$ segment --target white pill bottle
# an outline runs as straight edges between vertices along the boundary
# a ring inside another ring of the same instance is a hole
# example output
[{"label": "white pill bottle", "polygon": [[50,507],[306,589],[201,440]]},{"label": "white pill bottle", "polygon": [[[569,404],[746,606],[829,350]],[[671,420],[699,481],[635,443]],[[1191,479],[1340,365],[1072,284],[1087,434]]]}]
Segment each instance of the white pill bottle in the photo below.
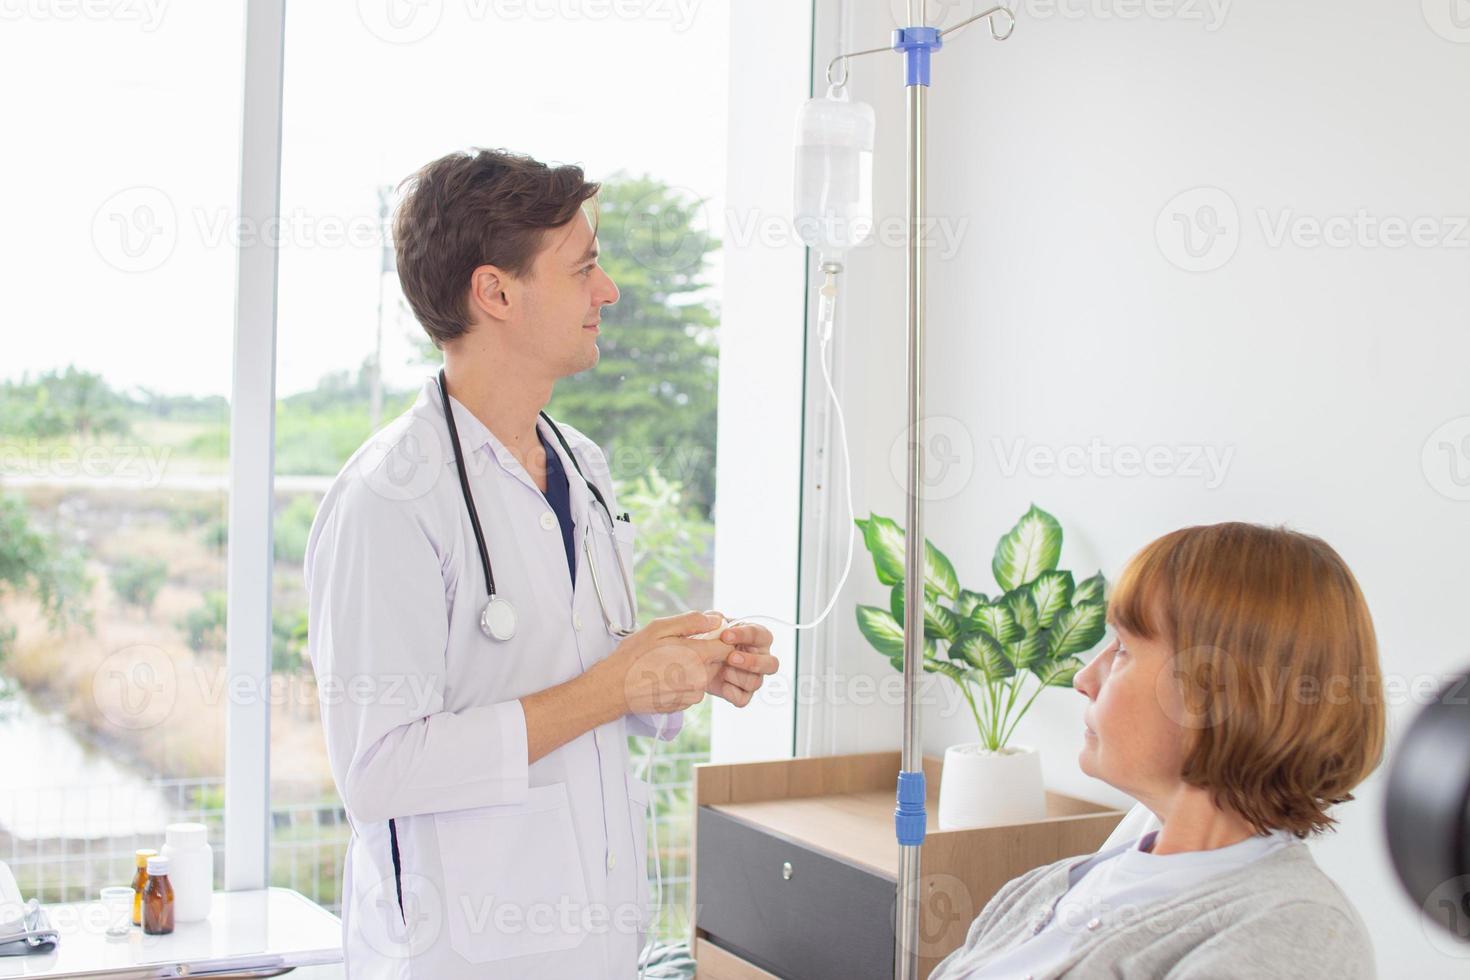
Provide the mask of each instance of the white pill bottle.
[{"label": "white pill bottle", "polygon": [[180,923],[205,920],[210,912],[213,887],[213,852],[207,840],[207,827],[198,823],[173,823],[165,827],[165,843],[159,852],[170,859],[170,879],[174,892],[175,922]]}]

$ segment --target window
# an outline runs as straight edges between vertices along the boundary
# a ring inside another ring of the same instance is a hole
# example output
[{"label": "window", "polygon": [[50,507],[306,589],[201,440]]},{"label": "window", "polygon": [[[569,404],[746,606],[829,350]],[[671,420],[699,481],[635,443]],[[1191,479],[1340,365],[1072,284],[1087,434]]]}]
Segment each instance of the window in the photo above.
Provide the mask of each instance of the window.
[{"label": "window", "polygon": [[[291,5],[287,21],[277,378],[274,603],[277,689],[296,693],[272,704],[272,879],[335,909],[348,828],[326,764],[310,666],[303,658],[306,628],[300,557],[316,505],[345,460],[377,427],[407,409],[440,360],[399,293],[383,223],[399,181],[432,159],[469,146],[503,147],[554,163],[576,163],[604,186],[600,202],[601,263],[622,290],[620,302],[605,313],[599,367],[560,384],[548,412],[587,433],[605,449],[625,509],[659,516],[640,527],[638,577],[641,620],[711,604],[721,194],[724,189],[727,5],[710,2],[679,15],[680,4],[648,4],[640,16],[619,16],[628,5],[555,6],[555,15],[537,15],[538,5],[429,5],[405,20],[376,19],[340,5]],[[658,753],[654,826],[663,855],[667,937],[682,934],[688,870],[691,765],[708,757],[708,703],[690,716],[678,742]],[[635,738],[635,762],[647,745]]]},{"label": "window", "polygon": [[22,893],[48,902],[96,897],[99,887],[131,881],[134,848],[161,846],[165,823],[203,820],[222,866],[222,787],[226,701],[224,688],[225,528],[235,258],[230,219],[238,197],[243,3],[202,5],[27,5],[7,8],[0,34],[0,85],[6,92],[7,152],[0,157],[0,180],[10,190],[0,263],[10,273],[0,297],[0,738],[8,768],[0,786],[0,857],[15,871]]}]

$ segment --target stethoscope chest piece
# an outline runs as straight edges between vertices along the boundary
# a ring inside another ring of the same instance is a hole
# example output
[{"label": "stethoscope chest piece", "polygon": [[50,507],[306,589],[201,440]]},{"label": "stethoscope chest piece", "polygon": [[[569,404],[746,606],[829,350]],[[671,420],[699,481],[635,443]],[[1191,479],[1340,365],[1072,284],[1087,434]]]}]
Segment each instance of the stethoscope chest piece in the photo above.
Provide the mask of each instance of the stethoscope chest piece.
[{"label": "stethoscope chest piece", "polygon": [[515,635],[517,623],[517,616],[514,606],[509,600],[493,595],[484,607],[480,620],[480,626],[483,633],[490,638],[501,641],[507,641]]}]

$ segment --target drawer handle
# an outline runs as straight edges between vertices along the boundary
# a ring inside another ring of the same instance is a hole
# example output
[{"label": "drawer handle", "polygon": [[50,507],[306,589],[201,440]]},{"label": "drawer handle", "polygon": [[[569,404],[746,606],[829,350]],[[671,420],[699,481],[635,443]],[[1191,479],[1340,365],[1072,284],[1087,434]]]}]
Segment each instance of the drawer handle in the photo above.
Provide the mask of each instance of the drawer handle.
[{"label": "drawer handle", "polygon": [[793,869],[791,864],[789,861],[783,862],[782,871],[783,880],[790,880],[793,875]]}]

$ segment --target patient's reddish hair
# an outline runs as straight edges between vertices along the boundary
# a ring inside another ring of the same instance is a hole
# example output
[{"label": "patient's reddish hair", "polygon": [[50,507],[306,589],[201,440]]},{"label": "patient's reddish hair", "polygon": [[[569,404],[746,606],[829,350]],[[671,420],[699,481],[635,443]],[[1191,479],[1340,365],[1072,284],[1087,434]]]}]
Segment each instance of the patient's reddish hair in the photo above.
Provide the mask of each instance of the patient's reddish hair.
[{"label": "patient's reddish hair", "polygon": [[1283,828],[1302,838],[1325,831],[1336,821],[1325,812],[1331,805],[1353,799],[1351,791],[1381,763],[1385,739],[1385,709],[1375,630],[1360,588],[1342,558],[1320,538],[1289,530],[1242,523],[1183,528],[1157,539],[1133,557],[1121,575],[1110,602],[1108,619],[1134,635],[1164,641],[1174,653],[1172,675],[1180,684],[1186,745],[1181,778],[1189,784],[1210,790],[1216,806],[1232,808],[1262,832]]}]

